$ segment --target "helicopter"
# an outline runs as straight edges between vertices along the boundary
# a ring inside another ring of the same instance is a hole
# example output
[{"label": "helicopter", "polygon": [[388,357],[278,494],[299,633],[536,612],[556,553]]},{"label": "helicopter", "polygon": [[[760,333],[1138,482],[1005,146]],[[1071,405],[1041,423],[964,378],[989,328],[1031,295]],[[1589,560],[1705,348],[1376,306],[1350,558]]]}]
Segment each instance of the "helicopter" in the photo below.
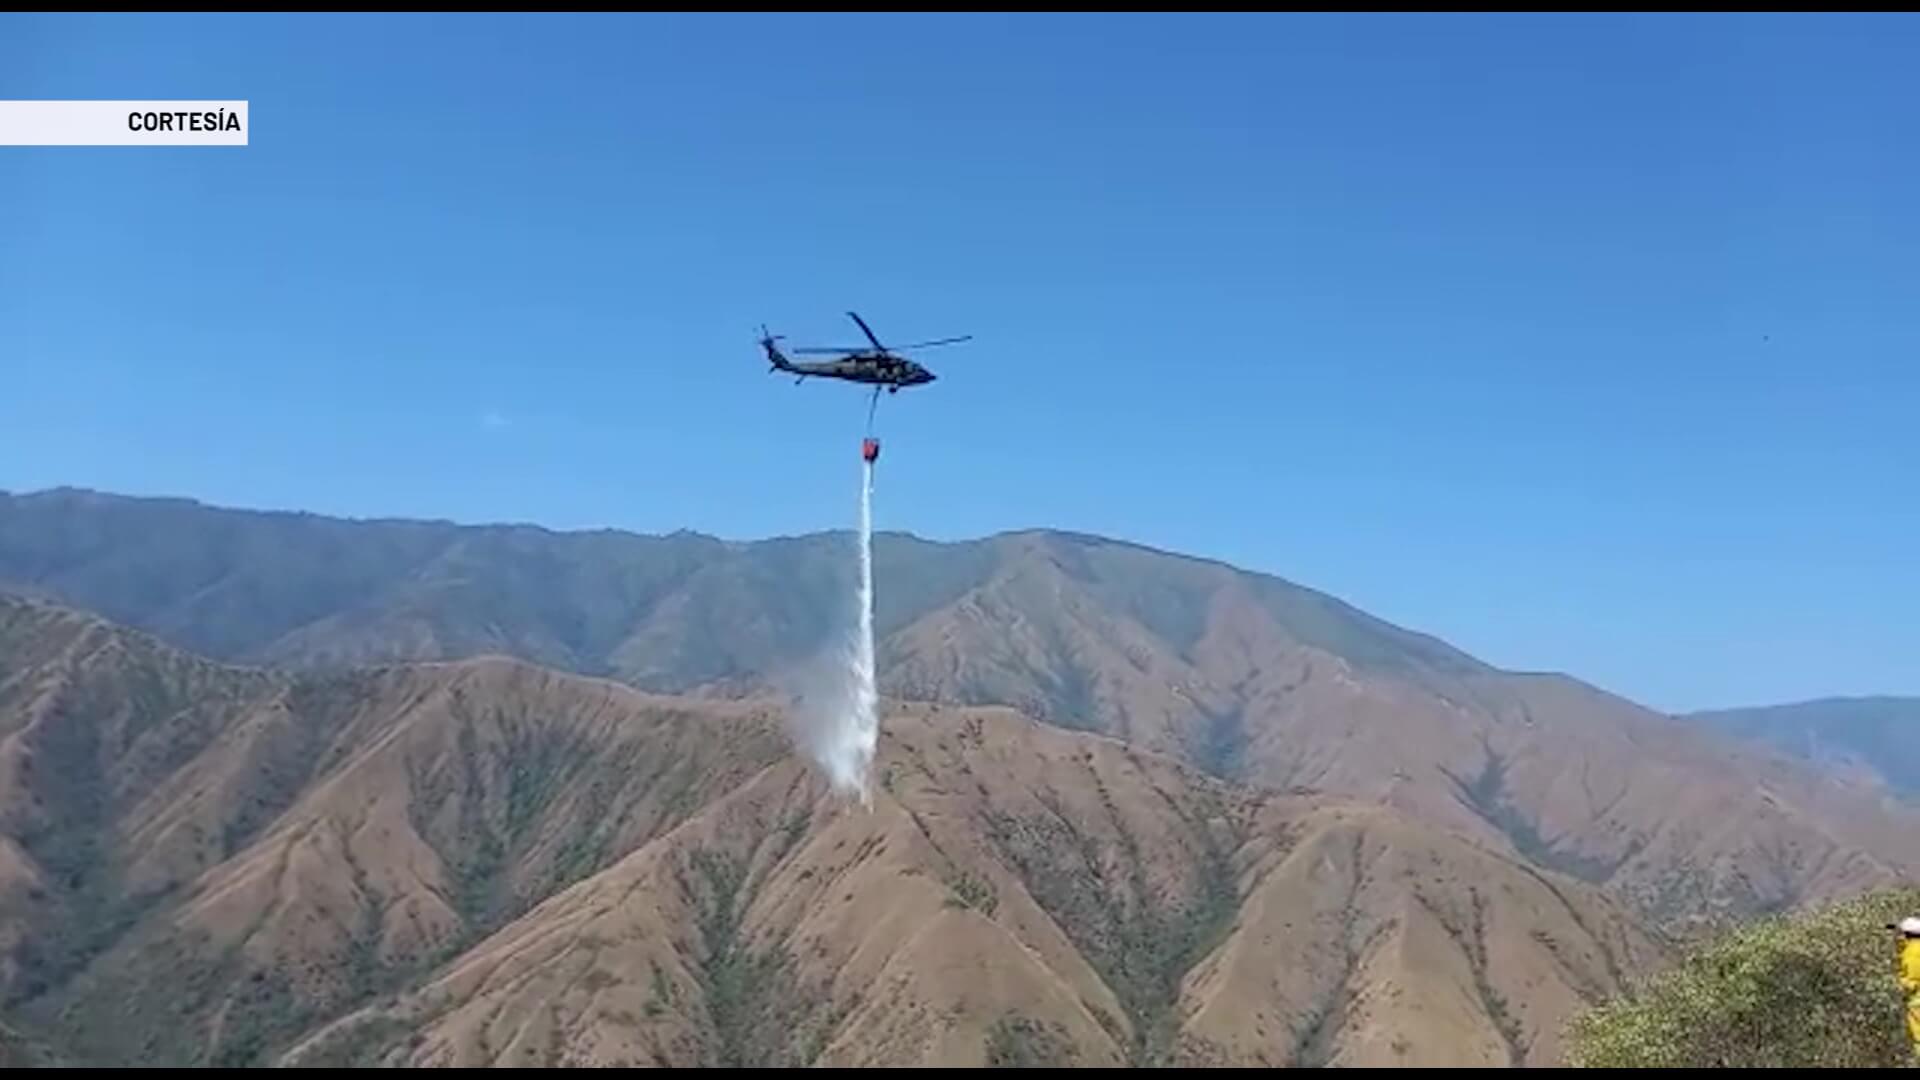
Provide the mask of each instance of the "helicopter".
[{"label": "helicopter", "polygon": [[[768,334],[763,325],[761,342],[771,364],[770,370],[796,375],[796,385],[808,376],[838,379],[874,386],[876,398],[881,388],[895,394],[904,386],[920,386],[936,381],[937,376],[920,364],[896,353],[882,345],[863,319],[857,313],[849,311],[849,315],[867,337],[871,346],[793,348],[793,354],[839,354],[839,359],[816,362],[795,362],[788,359],[775,344],[782,337]],[[928,348],[968,341],[972,334],[903,346],[907,349]]]}]

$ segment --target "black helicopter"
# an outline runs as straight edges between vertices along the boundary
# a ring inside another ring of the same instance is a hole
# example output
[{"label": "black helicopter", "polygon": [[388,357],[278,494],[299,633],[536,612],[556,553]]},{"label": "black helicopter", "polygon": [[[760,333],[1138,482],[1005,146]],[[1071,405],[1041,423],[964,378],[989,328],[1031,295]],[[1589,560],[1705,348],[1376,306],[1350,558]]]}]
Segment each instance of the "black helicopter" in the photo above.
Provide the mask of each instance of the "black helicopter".
[{"label": "black helicopter", "polygon": [[[924,385],[935,381],[937,377],[920,364],[895,353],[883,345],[857,313],[847,312],[871,343],[872,347],[809,347],[793,349],[794,354],[839,354],[839,359],[819,362],[791,362],[775,344],[781,337],[766,334],[764,326],[761,342],[771,364],[770,370],[796,375],[796,384],[809,376],[838,379],[874,386],[876,396],[881,388],[896,394],[901,387]],[[971,334],[903,346],[907,349],[928,348],[971,340]]]}]

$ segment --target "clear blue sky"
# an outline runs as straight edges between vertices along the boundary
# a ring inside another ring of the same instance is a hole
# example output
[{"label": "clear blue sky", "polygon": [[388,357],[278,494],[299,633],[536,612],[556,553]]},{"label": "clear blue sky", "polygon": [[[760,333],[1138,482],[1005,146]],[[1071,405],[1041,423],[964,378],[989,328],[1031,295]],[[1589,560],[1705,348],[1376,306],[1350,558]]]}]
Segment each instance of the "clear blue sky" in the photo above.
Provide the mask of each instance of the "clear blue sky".
[{"label": "clear blue sky", "polygon": [[1920,21],[1907,18],[680,17],[155,18],[0,16],[0,98],[247,98],[252,142],[246,149],[0,149],[0,488],[72,485],[256,507],[761,536],[850,525],[866,400],[858,388],[769,377],[754,340],[761,321],[797,339],[849,340],[849,306],[895,342],[972,332],[974,343],[924,354],[942,381],[881,402],[880,525],[946,539],[1044,525],[1115,535],[1285,575],[1511,667],[1562,669],[1660,708],[1728,705],[1835,693],[1920,691]]}]

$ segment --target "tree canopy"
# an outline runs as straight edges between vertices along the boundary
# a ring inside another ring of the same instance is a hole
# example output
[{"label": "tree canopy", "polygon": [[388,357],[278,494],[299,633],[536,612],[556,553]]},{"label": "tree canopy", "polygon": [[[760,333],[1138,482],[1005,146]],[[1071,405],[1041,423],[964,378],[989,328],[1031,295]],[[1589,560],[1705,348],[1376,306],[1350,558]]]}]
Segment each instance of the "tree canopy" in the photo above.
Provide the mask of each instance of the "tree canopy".
[{"label": "tree canopy", "polygon": [[1568,1032],[1568,1065],[1605,1068],[1894,1067],[1907,1065],[1911,1056],[1898,977],[1900,939],[1886,925],[1920,911],[1920,889],[1892,889],[1798,915],[1769,918],[1739,928],[1690,953],[1676,965],[1633,987],[1627,994],[1575,1017]]}]

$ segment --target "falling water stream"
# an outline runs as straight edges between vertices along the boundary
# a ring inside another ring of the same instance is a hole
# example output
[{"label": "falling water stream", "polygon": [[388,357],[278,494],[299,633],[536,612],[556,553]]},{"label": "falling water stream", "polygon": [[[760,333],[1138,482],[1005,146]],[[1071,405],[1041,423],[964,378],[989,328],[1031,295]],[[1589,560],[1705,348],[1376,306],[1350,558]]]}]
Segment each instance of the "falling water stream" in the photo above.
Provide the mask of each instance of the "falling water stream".
[{"label": "falling water stream", "polygon": [[863,804],[871,806],[871,767],[877,744],[878,728],[874,623],[871,510],[874,464],[863,460],[857,537],[858,581],[853,599],[856,607],[849,632],[819,664],[808,665],[796,674],[800,683],[792,717],[796,739],[839,793],[858,797]]}]

